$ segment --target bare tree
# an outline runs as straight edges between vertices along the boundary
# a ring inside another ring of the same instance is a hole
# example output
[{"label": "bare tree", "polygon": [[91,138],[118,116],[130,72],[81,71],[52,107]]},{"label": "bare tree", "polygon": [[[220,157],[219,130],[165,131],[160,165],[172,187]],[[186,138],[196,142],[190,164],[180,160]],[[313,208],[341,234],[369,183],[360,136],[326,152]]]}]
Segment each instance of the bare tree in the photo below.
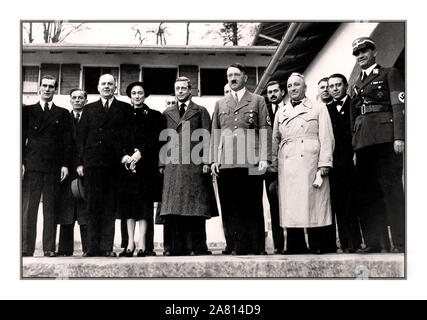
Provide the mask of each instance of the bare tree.
[{"label": "bare tree", "polygon": [[241,29],[241,25],[236,22],[224,22],[219,29],[211,29],[207,31],[206,35],[208,35],[212,34],[216,37],[222,38],[221,39],[224,45],[228,45],[226,44],[230,43],[234,46],[237,46],[239,41],[243,38],[242,37],[240,30]]},{"label": "bare tree", "polygon": [[190,22],[186,22],[186,45],[189,45],[189,40],[190,32],[189,28]]},{"label": "bare tree", "polygon": [[156,36],[156,44],[159,45],[166,45],[166,35],[168,34],[167,30],[167,26],[163,25],[164,23],[164,22],[160,22],[158,26],[152,29],[147,31],[147,33],[154,33]]},{"label": "bare tree", "polygon": [[[23,28],[26,32],[28,36],[28,43],[33,43],[34,39],[33,34],[33,23],[31,22],[27,23],[23,23]],[[25,37],[23,39],[25,44],[25,41],[26,43]]]},{"label": "bare tree", "polygon": [[146,38],[142,36],[142,34],[141,30],[143,30],[137,25],[135,25],[131,28],[134,30],[135,34],[134,36],[138,39],[140,45],[141,44],[146,40]]},{"label": "bare tree", "polygon": [[58,43],[63,41],[72,34],[89,28],[83,23],[77,23],[79,24],[71,23],[66,23],[62,20],[51,22],[43,22],[43,38],[45,43]]}]

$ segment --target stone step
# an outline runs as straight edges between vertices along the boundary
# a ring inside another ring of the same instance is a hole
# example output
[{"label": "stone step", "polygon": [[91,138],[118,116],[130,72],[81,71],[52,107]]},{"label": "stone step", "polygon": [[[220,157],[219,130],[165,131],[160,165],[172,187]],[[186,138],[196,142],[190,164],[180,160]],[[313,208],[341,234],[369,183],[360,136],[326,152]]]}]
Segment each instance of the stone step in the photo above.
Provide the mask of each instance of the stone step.
[{"label": "stone step", "polygon": [[43,257],[29,257],[23,258],[22,269],[22,278],[54,278],[58,279],[79,278],[344,278],[361,279],[384,278],[405,278],[405,259],[404,254],[353,254],[295,255],[239,256],[223,256],[219,251],[210,256],[199,256],[163,257],[159,251],[157,257],[129,258],[100,258],[64,257],[51,258]]}]

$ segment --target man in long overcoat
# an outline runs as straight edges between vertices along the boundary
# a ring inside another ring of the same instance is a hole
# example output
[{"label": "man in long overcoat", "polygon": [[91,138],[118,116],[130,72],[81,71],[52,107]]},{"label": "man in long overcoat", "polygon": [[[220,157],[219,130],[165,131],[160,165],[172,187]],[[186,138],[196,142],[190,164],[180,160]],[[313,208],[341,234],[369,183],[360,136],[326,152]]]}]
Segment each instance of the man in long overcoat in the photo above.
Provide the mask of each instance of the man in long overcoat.
[{"label": "man in long overcoat", "polygon": [[[164,171],[164,180],[160,215],[164,220],[164,237],[165,255],[197,255],[210,254],[207,248],[205,224],[207,219],[218,214],[215,208],[214,195],[209,172],[209,135],[211,124],[209,113],[205,108],[191,101],[191,84],[189,79],[185,77],[178,77],[175,83],[175,94],[179,105],[168,107],[164,112],[167,127],[171,140],[162,147],[160,154],[161,159],[160,164]],[[168,136],[163,134],[161,136],[163,141]]]},{"label": "man in long overcoat", "polygon": [[304,238],[303,228],[309,228],[312,240],[309,244],[311,250],[316,249],[319,242],[316,238],[322,238],[322,227],[332,224],[329,183],[327,175],[332,165],[332,157],[334,146],[334,139],[331,122],[326,106],[313,102],[305,96],[306,86],[304,78],[301,74],[292,73],[287,82],[287,86],[291,101],[276,115],[273,132],[273,167],[277,167],[279,178],[279,200],[281,225],[287,228],[287,253],[306,253],[307,249]]},{"label": "man in long overcoat", "polygon": [[116,88],[116,81],[112,75],[104,74],[99,79],[98,88],[100,99],[85,106],[77,133],[78,161],[77,172],[84,178],[88,204],[88,250],[85,256],[96,256],[115,257],[116,255],[113,251],[114,229],[117,189],[117,170],[123,157],[126,153],[123,147],[122,133],[126,127],[131,106],[124,102],[117,100],[114,96]]}]

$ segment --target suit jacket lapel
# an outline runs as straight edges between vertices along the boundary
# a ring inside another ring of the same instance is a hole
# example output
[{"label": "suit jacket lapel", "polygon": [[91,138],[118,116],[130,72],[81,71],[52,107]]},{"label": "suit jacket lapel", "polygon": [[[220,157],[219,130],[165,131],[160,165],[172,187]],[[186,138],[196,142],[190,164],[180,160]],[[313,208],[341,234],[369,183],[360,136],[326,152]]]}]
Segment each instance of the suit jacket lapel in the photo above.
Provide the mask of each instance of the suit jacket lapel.
[{"label": "suit jacket lapel", "polygon": [[236,106],[236,101],[230,92],[226,97],[226,104],[229,110],[233,110],[234,113],[234,109],[235,111],[237,104]]},{"label": "suit jacket lapel", "polygon": [[[59,110],[57,106],[53,103],[52,102],[52,106],[50,110],[46,116],[44,113],[44,119],[41,125],[40,130],[42,130],[51,124],[55,121],[56,121],[59,115]],[[43,113],[45,112],[43,111],[42,111]]]},{"label": "suit jacket lapel", "polygon": [[[363,88],[379,75],[379,71],[380,67],[378,64],[372,71],[370,75],[362,82],[359,83],[361,83],[361,87],[359,88]],[[360,80],[360,77],[359,78]]]},{"label": "suit jacket lapel", "polygon": [[194,116],[201,111],[199,109],[191,100],[187,109],[182,118],[180,123],[188,120]]},{"label": "suit jacket lapel", "polygon": [[287,120],[287,122],[291,121],[291,120],[300,115],[308,112],[311,107],[306,104],[307,99],[305,97],[302,102],[298,105],[295,107],[292,106],[291,102],[288,103],[287,108],[289,113],[289,117]]},{"label": "suit jacket lapel", "polygon": [[235,109],[235,111],[237,111],[242,108],[246,106],[251,102],[252,98],[252,97],[251,93],[247,90],[245,90],[245,92],[241,99],[239,101]]}]

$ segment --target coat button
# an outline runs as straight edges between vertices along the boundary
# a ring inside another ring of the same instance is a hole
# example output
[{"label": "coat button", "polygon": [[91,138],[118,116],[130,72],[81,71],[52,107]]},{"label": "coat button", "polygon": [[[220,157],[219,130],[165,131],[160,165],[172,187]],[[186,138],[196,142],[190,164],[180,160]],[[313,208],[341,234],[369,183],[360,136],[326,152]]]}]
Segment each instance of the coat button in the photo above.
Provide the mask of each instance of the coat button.
[{"label": "coat button", "polygon": [[234,121],[238,121],[237,117],[236,119],[235,117]]},{"label": "coat button", "polygon": [[102,144],[102,143],[101,139],[99,142],[98,140],[98,144]]},{"label": "coat button", "polygon": [[235,114],[237,115],[238,113],[236,110]]},{"label": "coat button", "polygon": [[237,129],[239,127],[235,126],[234,125],[234,129]]},{"label": "coat button", "polygon": [[303,155],[300,156],[303,157]]},{"label": "coat button", "polygon": [[236,133],[233,135],[237,137],[237,133]]},{"label": "coat button", "polygon": [[301,143],[303,143],[303,140],[301,140]]},{"label": "coat button", "polygon": [[102,131],[102,128],[99,128],[99,131]]}]

